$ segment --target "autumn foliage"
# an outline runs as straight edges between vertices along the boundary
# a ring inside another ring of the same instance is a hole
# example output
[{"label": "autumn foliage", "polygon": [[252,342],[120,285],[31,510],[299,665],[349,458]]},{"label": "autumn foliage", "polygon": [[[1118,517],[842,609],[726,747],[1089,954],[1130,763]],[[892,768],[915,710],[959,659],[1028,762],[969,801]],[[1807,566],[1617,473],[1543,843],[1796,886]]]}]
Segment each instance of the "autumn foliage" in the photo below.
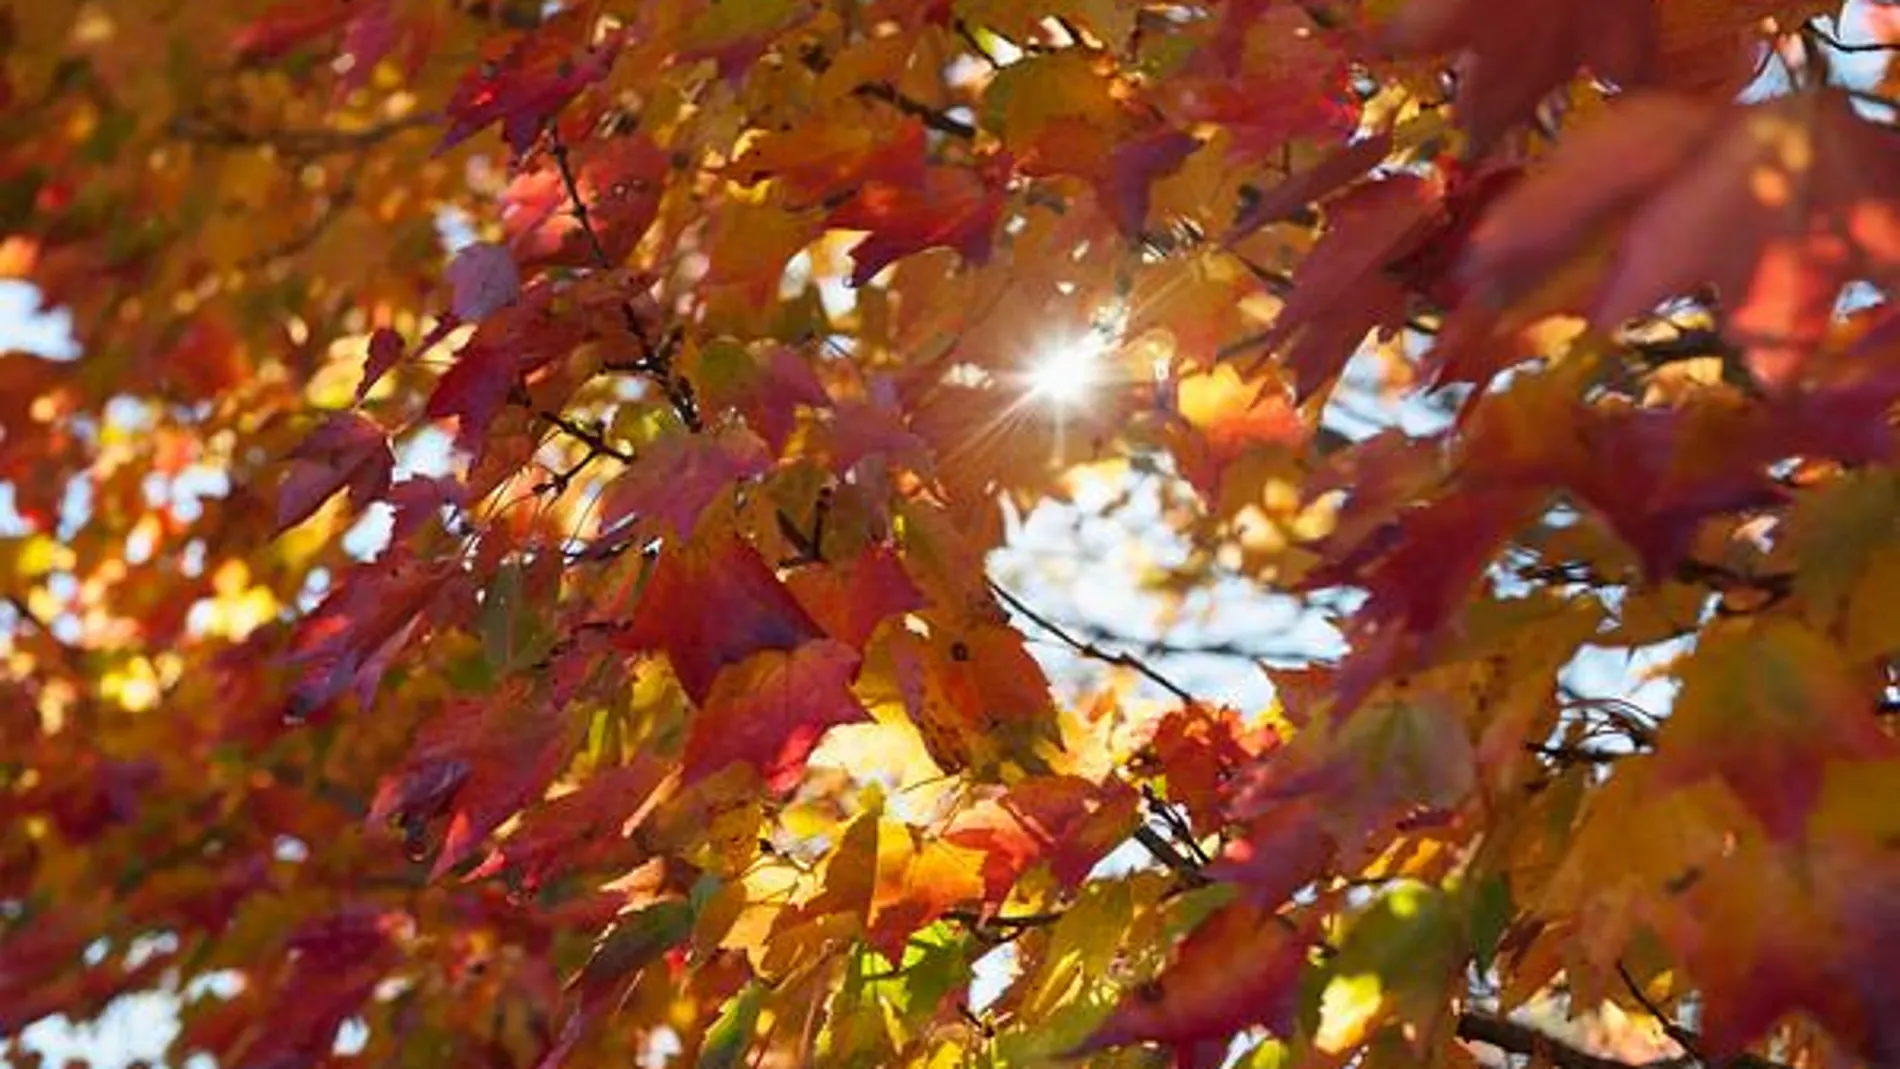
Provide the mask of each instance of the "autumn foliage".
[{"label": "autumn foliage", "polygon": [[[0,269],[73,316],[77,358],[0,357],[0,1038],[53,1014],[84,1021],[130,992],[178,996],[173,1058],[260,1069],[308,1066],[1468,1066],[1506,1054],[1573,1069],[1678,1061],[1768,1069],[1900,1064],[1900,450],[1890,416],[1900,393],[1900,135],[1885,62],[1894,8],[1797,0],[14,0],[0,11]],[[1151,557],[1145,582],[1181,611],[1290,596],[1343,640],[1267,666],[1272,706],[1239,708],[1177,682],[1160,643],[1078,626],[990,567],[1018,515],[1083,498],[1130,514],[1148,493],[1145,536],[1189,547]],[[1577,668],[1635,656],[1659,685],[1583,686]],[[1066,382],[1036,371],[1052,349],[1071,353]]]}]

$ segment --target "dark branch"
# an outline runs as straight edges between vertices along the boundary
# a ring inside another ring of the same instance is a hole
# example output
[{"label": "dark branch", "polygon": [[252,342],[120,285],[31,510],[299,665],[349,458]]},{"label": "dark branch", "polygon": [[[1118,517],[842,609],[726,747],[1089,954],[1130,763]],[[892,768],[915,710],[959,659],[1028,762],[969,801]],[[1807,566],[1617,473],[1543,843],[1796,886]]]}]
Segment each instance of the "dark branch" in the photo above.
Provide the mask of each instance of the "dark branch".
[{"label": "dark branch", "polygon": [[1148,824],[1142,823],[1135,828],[1133,836],[1157,861],[1170,870],[1185,884],[1193,886],[1205,885],[1208,881],[1196,863],[1176,848],[1172,841]]},{"label": "dark branch", "polygon": [[1695,1060],[1706,1065],[1707,1059],[1700,1050],[1699,1037],[1663,1011],[1657,1003],[1651,999],[1638,983],[1621,960],[1616,963],[1618,974],[1631,994],[1648,1014],[1659,1023],[1665,1034]]},{"label": "dark branch", "polygon": [[907,115],[917,119],[927,127],[944,134],[964,140],[974,139],[977,133],[976,127],[903,94],[888,83],[880,82],[868,82],[855,87],[853,94],[886,103]]},{"label": "dark branch", "polygon": [[[886,82],[872,81],[859,84],[852,89],[853,95],[882,102],[920,121],[928,128],[960,140],[973,140],[978,132],[976,127],[904,94],[894,86]],[[819,47],[808,47],[801,52],[800,60],[808,70],[821,74],[831,66],[831,58]]]},{"label": "dark branch", "polygon": [[629,465],[638,457],[633,451],[617,447],[606,441],[600,432],[589,428],[558,412],[543,410],[535,414],[569,437],[585,445],[588,451],[583,458],[567,470],[555,473],[545,485],[549,488],[564,491],[569,482],[598,457],[607,457]]},{"label": "dark branch", "polygon": [[268,147],[286,156],[304,159],[365,149],[407,131],[433,126],[441,120],[440,113],[422,112],[355,130],[341,130],[326,128],[296,128],[265,130],[247,130],[228,121],[212,116],[177,116],[167,125],[171,136],[202,145],[233,148]]},{"label": "dark branch", "polygon": [[1190,705],[1201,704],[1192,694],[1155,669],[1142,659],[1126,652],[1113,652],[1079,637],[1033,609],[992,579],[987,581],[989,587],[1007,606],[1068,646],[1080,656],[1114,666],[1130,669],[1152,682],[1183,702]]},{"label": "dark branch", "polygon": [[1144,657],[1170,656],[1175,657],[1193,656],[1226,658],[1258,664],[1273,661],[1304,661],[1310,659],[1304,654],[1293,649],[1273,650],[1246,646],[1227,640],[1192,642],[1131,636],[1093,622],[1063,621],[1063,627],[1093,643],[1114,645],[1138,651]]},{"label": "dark branch", "polygon": [[1810,19],[1802,25],[1802,32],[1820,41],[1833,51],[1845,53],[1860,53],[1900,51],[1900,42],[1875,41],[1863,42],[1846,42],[1841,40],[1816,20]]},{"label": "dark branch", "polygon": [[1561,1069],[1677,1069],[1696,1064],[1732,1069],[1792,1069],[1783,1063],[1746,1053],[1723,1060],[1699,1061],[1693,1054],[1644,1062],[1627,1062],[1594,1054],[1524,1024],[1477,1011],[1468,1010],[1458,1014],[1457,1035],[1461,1039],[1491,1046],[1508,1053],[1533,1057]]},{"label": "dark branch", "polygon": [[[642,355],[636,369],[647,373],[661,389],[675,413],[687,428],[696,433],[704,428],[691,385],[674,374],[669,347],[655,344],[649,335],[643,321],[631,302],[623,300],[620,307],[625,328],[639,346]],[[547,129],[551,153],[570,203],[572,212],[589,245],[597,265],[603,270],[611,270],[614,265],[595,227],[572,166],[569,149],[551,122]]]},{"label": "dark branch", "polygon": [[1458,1038],[1488,1045],[1513,1054],[1529,1056],[1561,1069],[1633,1069],[1633,1064],[1592,1054],[1523,1024],[1473,1011],[1460,1013],[1457,1022]]}]

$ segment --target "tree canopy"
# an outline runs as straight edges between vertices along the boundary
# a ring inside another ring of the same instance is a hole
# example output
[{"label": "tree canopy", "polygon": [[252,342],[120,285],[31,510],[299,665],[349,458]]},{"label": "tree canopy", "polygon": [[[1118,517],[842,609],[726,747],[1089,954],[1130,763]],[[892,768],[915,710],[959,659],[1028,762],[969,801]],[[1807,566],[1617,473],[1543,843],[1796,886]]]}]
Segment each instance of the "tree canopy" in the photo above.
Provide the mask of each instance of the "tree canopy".
[{"label": "tree canopy", "polygon": [[[0,356],[0,1037],[54,1014],[84,1021],[129,992],[176,992],[180,1027],[168,1058],[263,1069],[309,1066],[1466,1066],[1508,1055],[1569,1069],[1699,1063],[1767,1068],[1900,1064],[1899,472],[1890,411],[1900,396],[1900,139],[1885,60],[1900,8],[1795,0],[19,0],[0,9],[0,271],[72,316],[77,356]],[[1261,665],[1275,700],[1242,708],[1179,683],[1159,640],[1074,623],[989,567],[1021,517],[1052,503],[1114,517],[1187,550],[1084,561],[1074,582],[1127,568],[1179,618],[1280,597],[1338,628],[1339,648]],[[1579,664],[1642,662],[1655,686],[1580,686]],[[1096,668],[1051,681],[1052,651]]]}]

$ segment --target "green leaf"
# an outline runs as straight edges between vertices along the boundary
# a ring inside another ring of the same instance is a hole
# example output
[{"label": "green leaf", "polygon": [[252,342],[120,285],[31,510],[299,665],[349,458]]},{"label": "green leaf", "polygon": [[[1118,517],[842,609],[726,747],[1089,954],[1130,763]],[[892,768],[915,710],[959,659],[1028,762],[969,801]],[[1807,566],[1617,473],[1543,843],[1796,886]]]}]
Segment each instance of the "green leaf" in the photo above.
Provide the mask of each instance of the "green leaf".
[{"label": "green leaf", "polygon": [[1469,925],[1475,961],[1480,971],[1489,971],[1501,940],[1513,916],[1514,906],[1508,883],[1502,875],[1493,875],[1473,885],[1469,893]]},{"label": "green leaf", "polygon": [[691,932],[695,912],[686,901],[672,900],[654,904],[617,923],[597,945],[593,954],[579,974],[577,985],[586,995],[592,996],[639,972],[672,948],[684,942]]},{"label": "green leaf", "polygon": [[719,1016],[708,1029],[697,1063],[698,1069],[732,1069],[739,1064],[742,1056],[750,1049],[767,989],[760,983],[754,982],[749,984],[737,995],[727,1001]]}]

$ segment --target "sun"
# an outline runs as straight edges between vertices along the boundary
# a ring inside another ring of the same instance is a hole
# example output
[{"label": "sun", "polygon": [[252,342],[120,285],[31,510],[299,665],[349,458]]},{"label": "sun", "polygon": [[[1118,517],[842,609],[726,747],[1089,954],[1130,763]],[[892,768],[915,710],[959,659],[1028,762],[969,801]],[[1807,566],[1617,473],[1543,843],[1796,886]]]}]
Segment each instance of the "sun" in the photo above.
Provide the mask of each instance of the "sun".
[{"label": "sun", "polygon": [[1025,375],[1030,395],[1054,407],[1063,408],[1072,407],[1084,402],[1102,375],[1101,360],[1107,349],[1106,339],[1098,332],[1092,332],[1043,346],[1028,366]]}]

